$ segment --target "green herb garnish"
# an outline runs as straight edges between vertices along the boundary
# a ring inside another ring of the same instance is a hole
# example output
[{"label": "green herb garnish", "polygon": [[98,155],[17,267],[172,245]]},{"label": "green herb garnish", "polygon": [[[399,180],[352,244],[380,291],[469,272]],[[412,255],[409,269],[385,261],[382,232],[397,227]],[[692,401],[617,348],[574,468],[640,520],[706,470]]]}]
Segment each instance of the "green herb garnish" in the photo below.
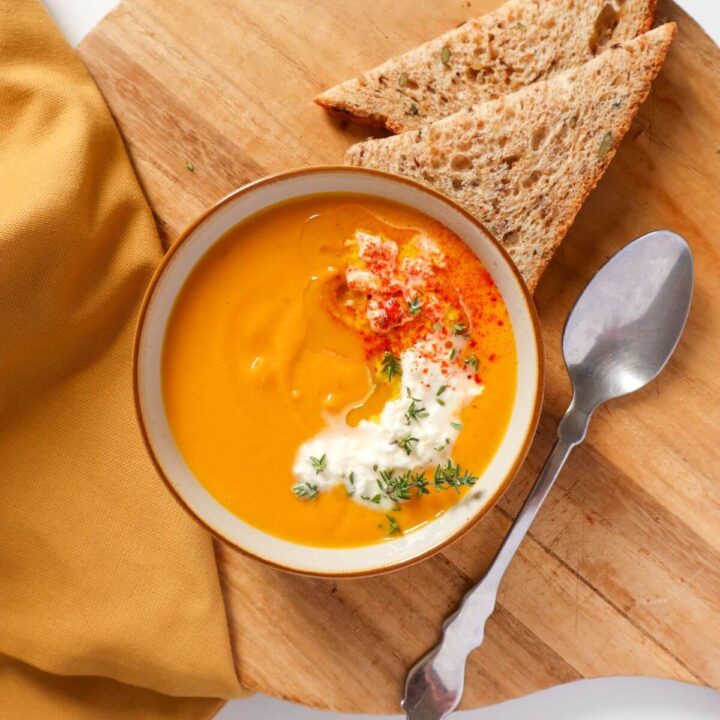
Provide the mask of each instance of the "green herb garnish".
[{"label": "green herb garnish", "polygon": [[[418,497],[429,494],[429,483],[423,471],[414,472],[408,471],[402,474],[396,475],[394,469],[380,471],[376,481],[382,495],[396,503],[411,500],[413,496]],[[447,460],[447,462],[436,466],[432,484],[437,492],[453,489],[459,492],[461,487],[473,487],[479,479],[468,471],[463,471],[458,464],[453,464],[451,460]],[[372,498],[362,496],[367,500],[375,503],[379,503],[380,494]],[[439,452],[445,448],[436,448]]]},{"label": "green herb garnish", "polygon": [[402,372],[401,362],[400,359],[389,352],[385,352],[382,361],[382,372],[386,375],[388,380],[390,381],[395,377],[401,376]]},{"label": "green herb garnish", "polygon": [[194,172],[195,169],[194,164],[188,161],[188,162],[185,163],[185,167],[191,172]]},{"label": "green herb garnish", "polygon": [[312,466],[315,470],[317,475],[325,470],[327,466],[327,459],[324,453],[320,458],[310,457],[310,462]]},{"label": "green herb garnish", "polygon": [[387,518],[389,527],[389,535],[393,535],[401,533],[399,525],[396,519],[391,515],[386,513],[385,517]]},{"label": "green herb garnish", "polygon": [[411,454],[415,444],[419,443],[419,439],[408,434],[392,442],[392,443],[397,445],[409,455]]},{"label": "green herb garnish", "polygon": [[454,346],[451,351],[449,356],[450,360],[452,360],[456,357],[457,351],[457,350]]},{"label": "green herb garnish", "polygon": [[398,82],[398,86],[402,88],[403,87],[405,87],[408,83],[409,78],[407,73],[403,72],[399,77]]},{"label": "green herb garnish", "polygon": [[411,115],[415,116],[419,114],[419,110],[417,106],[413,103],[412,103],[409,108],[408,110],[408,114]]},{"label": "green herb garnish", "polygon": [[421,311],[422,307],[422,301],[418,298],[414,298],[408,305],[409,311],[413,316],[417,315]]},{"label": "green herb garnish", "polygon": [[444,65],[448,64],[451,56],[451,52],[448,46],[443,46],[441,50],[441,55],[440,53],[441,60]]},{"label": "green herb garnish", "polygon": [[457,422],[452,422],[450,423],[453,428],[459,431],[461,431],[463,428],[462,424]]},{"label": "green herb garnish", "polygon": [[295,496],[303,500],[314,500],[318,495],[318,489],[316,485],[309,482],[294,485],[292,489]]},{"label": "green herb garnish", "polygon": [[476,356],[474,354],[465,360],[465,365],[474,367],[475,371],[478,372],[479,362]]},{"label": "green herb garnish", "polygon": [[458,335],[466,337],[469,335],[468,330],[466,326],[458,323],[453,326],[452,332],[453,336],[458,336]]},{"label": "green herb garnish", "polygon": [[380,472],[377,481],[378,485],[387,498],[396,502],[403,500],[410,500],[412,496],[412,491],[415,490],[418,496],[430,493],[427,488],[428,484],[424,472],[416,472],[408,471],[401,475],[395,475],[394,470],[386,470]]},{"label": "green herb garnish", "polygon": [[421,405],[419,400],[412,398],[411,402],[405,415],[405,419],[408,426],[412,421],[418,422],[429,415],[425,408]]},{"label": "green herb garnish", "polygon": [[455,489],[459,493],[461,487],[470,487],[474,486],[479,478],[473,475],[468,471],[463,472],[458,464],[453,465],[449,459],[446,464],[437,466],[434,476],[434,485],[437,490]]}]

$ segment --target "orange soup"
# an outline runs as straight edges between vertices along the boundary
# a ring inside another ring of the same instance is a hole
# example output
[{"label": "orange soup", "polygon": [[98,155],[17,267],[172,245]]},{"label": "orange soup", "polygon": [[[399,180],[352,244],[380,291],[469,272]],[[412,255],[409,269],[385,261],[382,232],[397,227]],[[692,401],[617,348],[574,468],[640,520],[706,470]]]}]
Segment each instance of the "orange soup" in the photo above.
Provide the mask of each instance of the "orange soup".
[{"label": "orange soup", "polygon": [[446,227],[410,207],[366,196],[328,193],[304,198],[265,210],[232,229],[201,259],[179,294],[168,325],[163,352],[163,394],[167,416],[178,447],[197,479],[230,511],[258,529],[287,540],[312,546],[345,547],[371,544],[411,532],[447,510],[475,485],[482,489],[482,474],[499,446],[508,425],[516,391],[517,359],[512,326],[504,302],[490,275],[470,249]]}]

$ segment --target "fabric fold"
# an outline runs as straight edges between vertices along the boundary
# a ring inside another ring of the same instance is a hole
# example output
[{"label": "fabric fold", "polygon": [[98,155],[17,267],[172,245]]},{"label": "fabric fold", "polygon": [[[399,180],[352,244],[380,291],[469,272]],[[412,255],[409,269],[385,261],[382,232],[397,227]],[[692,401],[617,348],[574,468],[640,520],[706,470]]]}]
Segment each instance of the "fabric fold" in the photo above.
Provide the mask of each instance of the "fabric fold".
[{"label": "fabric fold", "polygon": [[[35,701],[47,703],[44,718],[65,717],[205,717],[218,708],[216,699],[241,695],[233,665],[231,646],[211,540],[180,508],[157,476],[141,440],[133,408],[131,354],[135,320],[144,289],[162,253],[153,220],[112,119],[95,84],[37,0],[0,0],[0,655],[0,717],[42,717],[29,710]],[[168,714],[121,714],[109,710],[112,698],[127,698],[127,707],[166,707]]]}]

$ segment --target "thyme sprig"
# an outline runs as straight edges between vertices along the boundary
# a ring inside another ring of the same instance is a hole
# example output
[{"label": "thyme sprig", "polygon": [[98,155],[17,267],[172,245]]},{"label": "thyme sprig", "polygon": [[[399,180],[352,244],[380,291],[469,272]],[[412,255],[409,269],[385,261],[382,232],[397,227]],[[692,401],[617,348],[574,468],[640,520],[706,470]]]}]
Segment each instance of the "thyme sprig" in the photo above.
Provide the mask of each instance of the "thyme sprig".
[{"label": "thyme sprig", "polygon": [[412,399],[405,416],[406,422],[409,426],[413,422],[418,422],[429,415],[425,408],[421,405],[419,400]]},{"label": "thyme sprig", "polygon": [[401,529],[396,519],[387,512],[385,516],[388,522],[389,530],[389,534],[390,536],[401,533]]},{"label": "thyme sprig", "polygon": [[429,494],[428,482],[423,471],[415,472],[409,471],[400,475],[395,475],[395,471],[391,469],[389,470],[380,471],[377,480],[378,486],[384,495],[391,500],[397,502],[411,499],[413,490],[415,490],[418,497],[425,494]]},{"label": "thyme sprig", "polygon": [[409,302],[408,307],[410,314],[414,316],[420,313],[423,304],[419,297],[415,297],[412,301]]},{"label": "thyme sprig", "polygon": [[318,487],[314,484],[310,482],[306,482],[293,486],[292,490],[296,497],[307,501],[316,499],[318,495]]},{"label": "thyme sprig", "polygon": [[468,471],[462,471],[459,464],[453,464],[449,458],[446,463],[437,466],[434,475],[434,485],[436,490],[440,490],[455,489],[458,494],[461,487],[471,487],[475,485],[479,478],[473,475]]},{"label": "thyme sprig", "polygon": [[421,400],[412,396],[409,388],[407,388],[407,395],[411,402],[405,415],[406,424],[410,425],[413,422],[418,422],[429,415],[425,407],[421,404]]},{"label": "thyme sprig", "polygon": [[379,471],[377,480],[377,484],[382,494],[387,498],[395,502],[411,500],[414,494],[419,497],[430,493],[429,487],[431,483],[436,492],[452,489],[459,493],[462,487],[471,487],[475,485],[479,478],[448,459],[446,463],[437,465],[435,469],[432,483],[428,481],[424,471],[408,471],[402,474],[396,474],[393,469]]},{"label": "thyme sprig", "polygon": [[411,455],[415,445],[419,442],[419,438],[415,437],[409,433],[401,437],[396,440],[392,441],[392,444],[396,444],[400,448],[405,451],[407,455]]},{"label": "thyme sprig", "polygon": [[321,473],[327,468],[327,458],[325,454],[318,458],[310,456],[310,462],[312,466],[315,470],[317,475]]},{"label": "thyme sprig", "polygon": [[381,367],[382,373],[386,375],[389,382],[395,377],[401,377],[402,371],[401,362],[399,358],[391,353],[386,351],[383,356],[381,363]]}]

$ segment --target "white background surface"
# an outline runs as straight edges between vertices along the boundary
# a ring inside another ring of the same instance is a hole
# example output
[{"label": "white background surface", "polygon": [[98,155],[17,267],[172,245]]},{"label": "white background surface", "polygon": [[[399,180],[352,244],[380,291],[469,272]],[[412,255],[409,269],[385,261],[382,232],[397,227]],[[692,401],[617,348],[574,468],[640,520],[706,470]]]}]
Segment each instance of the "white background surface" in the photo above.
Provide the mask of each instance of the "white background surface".
[{"label": "white background surface", "polygon": [[[720,716],[720,695],[711,691],[671,682],[648,679],[617,679],[583,681],[483,710],[458,713],[458,720],[574,720],[689,720],[718,720]],[[259,695],[247,699],[231,702],[217,715],[217,720],[339,720],[346,719],[361,720],[364,716],[327,713],[300,707]],[[117,4],[117,0],[44,0],[46,6],[73,46],[110,10]],[[675,0],[696,19],[720,45],[720,0]],[[372,720],[384,720],[374,715]]]}]

